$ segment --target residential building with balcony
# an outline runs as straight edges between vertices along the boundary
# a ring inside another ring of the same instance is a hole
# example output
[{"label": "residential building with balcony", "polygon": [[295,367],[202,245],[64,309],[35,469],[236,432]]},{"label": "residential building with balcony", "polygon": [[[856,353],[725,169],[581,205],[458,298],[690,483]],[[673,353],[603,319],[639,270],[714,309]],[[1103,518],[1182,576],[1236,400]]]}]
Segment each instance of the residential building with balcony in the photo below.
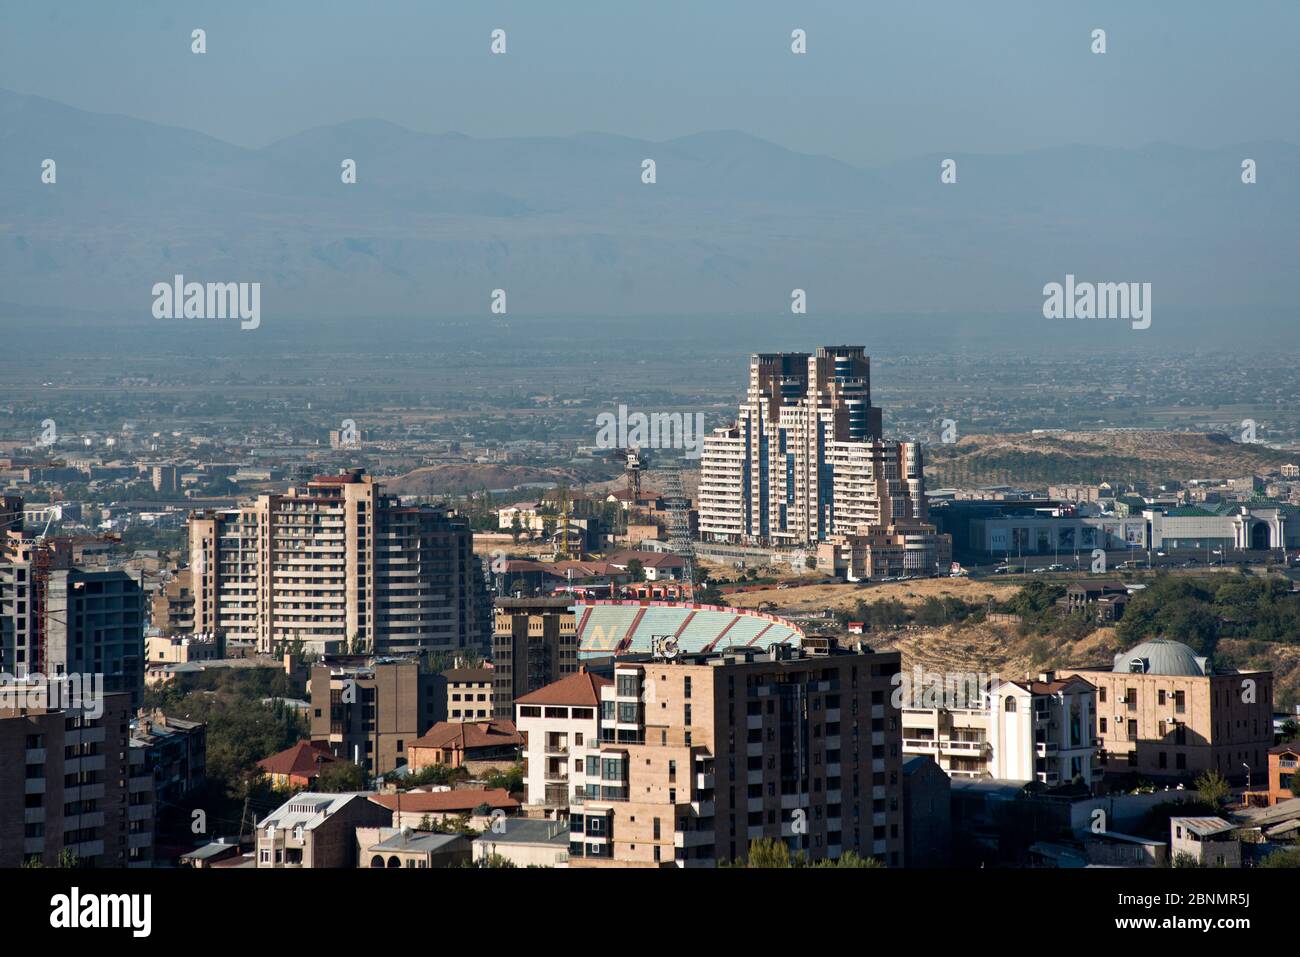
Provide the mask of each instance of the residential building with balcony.
[{"label": "residential building with balcony", "polygon": [[194,597],[194,629],[253,644],[261,653],[278,653],[299,643],[306,652],[337,653],[361,650],[381,656],[430,652],[485,651],[490,633],[489,606],[482,563],[472,552],[472,533],[466,523],[441,506],[403,506],[396,497],[384,493],[382,484],[356,468],[334,476],[320,476],[283,494],[263,494],[241,508],[194,513],[189,520],[191,585]]},{"label": "residential building with balcony", "polygon": [[897,867],[903,863],[901,750],[899,717],[889,714],[889,694],[900,656],[811,643],[807,646],[730,647],[718,652],[679,655],[672,659],[614,660],[612,684],[601,687],[599,740],[586,742],[585,792],[572,798],[569,866],[694,867],[746,856],[751,841],[771,837],[814,860],[838,857],[850,850]]},{"label": "residential building with balcony", "polygon": [[1043,673],[1035,680],[998,682],[990,689],[977,689],[971,700],[973,707],[903,708],[903,750],[906,755],[929,755],[951,778],[991,778],[1011,782],[1038,782],[1052,786],[1070,783],[1080,777],[1088,785],[1100,776],[1093,726],[1096,690],[1082,678],[1058,679],[1054,673]]},{"label": "residential building with balcony", "polygon": [[989,696],[990,712],[991,776],[997,779],[1011,781],[1035,781],[1052,786],[1081,782],[1090,786],[1100,775],[1094,731],[1096,691],[1086,680],[1077,676],[1059,678],[1049,671],[1032,681],[1006,681],[993,688]]},{"label": "residential building with balcony", "polygon": [[547,814],[561,814],[568,811],[575,795],[581,800],[586,791],[586,750],[589,744],[599,740],[600,692],[612,681],[582,669],[577,672],[517,699],[515,725],[525,739],[526,781],[527,805],[544,809]]},{"label": "residential building with balcony", "polygon": [[136,793],[152,792],[152,776],[139,780],[131,772],[129,737],[130,697],[124,693],[104,694],[102,714],[92,716],[98,708],[83,710],[0,706],[0,868],[17,868],[32,860],[55,867],[65,850],[83,867],[127,867],[132,861],[132,851],[146,852],[153,845],[152,800],[130,801]]},{"label": "residential building with balcony", "polygon": [[334,655],[324,657],[312,667],[309,680],[311,741],[326,746],[334,757],[358,764],[372,774],[383,774],[409,763],[408,747],[445,716],[444,680],[440,674],[423,670],[417,657],[392,658]]},{"label": "residential building with balcony", "polygon": [[1300,781],[1297,777],[1300,772],[1300,742],[1288,741],[1271,747],[1268,753],[1268,769],[1264,788],[1250,791],[1245,796],[1248,804],[1271,806],[1300,796]]}]

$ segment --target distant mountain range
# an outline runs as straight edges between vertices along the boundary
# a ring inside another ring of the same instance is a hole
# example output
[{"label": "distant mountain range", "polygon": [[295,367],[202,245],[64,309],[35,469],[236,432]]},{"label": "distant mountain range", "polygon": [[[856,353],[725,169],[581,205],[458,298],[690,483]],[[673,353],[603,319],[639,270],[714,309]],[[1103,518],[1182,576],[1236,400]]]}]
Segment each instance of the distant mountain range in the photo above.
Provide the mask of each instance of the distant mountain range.
[{"label": "distant mountain range", "polygon": [[[810,319],[820,315],[952,314],[1012,317],[1019,335],[1044,330],[1042,286],[1072,273],[1082,280],[1152,282],[1154,331],[1172,331],[1182,310],[1221,316],[1221,335],[1289,334],[1293,343],[1300,278],[1300,148],[1284,142],[1261,142],[1205,151],[1169,146],[1053,149],[999,156],[956,153],[958,183],[941,185],[939,154],[870,170],[789,150],[739,132],[717,130],[658,143],[595,133],[549,138],[477,139],[454,133],[425,134],[369,119],[300,132],[260,149],[240,148],[192,131],[76,109],[36,97],[0,91],[0,270],[0,321],[82,310],[113,322],[151,322],[151,286],[182,273],[188,280],[261,282],[262,328],[282,317],[487,317],[491,289],[506,289],[509,316],[788,315],[792,288],[807,289]],[[1084,336],[1119,335],[1128,324],[1079,321],[1070,330]],[[1257,160],[1258,185],[1240,184],[1242,158]],[[340,182],[343,159],[357,161],[357,185]],[[41,184],[41,162],[57,161],[57,184]],[[657,183],[641,183],[642,160],[655,159]]]},{"label": "distant mountain range", "polygon": [[1033,434],[1017,433],[963,436],[957,443],[928,445],[927,482],[930,487],[1007,484],[1032,487],[1051,484],[1094,483],[1105,481],[1139,481],[1155,483],[1175,478],[1242,476],[1268,473],[1294,460],[1294,455],[1259,444],[1241,443],[1222,433],[1182,433],[1131,430],[1123,431],[1058,432]]}]

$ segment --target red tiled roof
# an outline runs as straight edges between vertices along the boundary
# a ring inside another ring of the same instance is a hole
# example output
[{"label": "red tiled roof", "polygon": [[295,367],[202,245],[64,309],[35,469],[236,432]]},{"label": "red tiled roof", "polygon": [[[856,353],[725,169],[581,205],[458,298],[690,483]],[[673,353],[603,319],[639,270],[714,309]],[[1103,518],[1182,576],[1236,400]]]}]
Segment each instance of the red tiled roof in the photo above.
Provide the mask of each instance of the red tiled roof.
[{"label": "red tiled roof", "polygon": [[[486,803],[494,809],[518,809],[520,801],[510,797],[504,788],[490,789],[457,789],[433,792],[409,791],[400,793],[400,808],[403,813],[464,813]],[[380,794],[368,798],[373,802],[393,811],[399,808],[399,794]]]},{"label": "red tiled roof", "polygon": [[525,742],[512,722],[507,720],[487,720],[471,722],[438,722],[422,736],[408,746],[418,748],[466,749],[501,746],[521,745]]},{"label": "red tiled roof", "polygon": [[604,678],[584,670],[565,677],[516,699],[516,704],[553,705],[567,705],[600,706],[600,688],[614,684],[611,679]]},{"label": "red tiled roof", "polygon": [[258,762],[258,766],[266,773],[315,777],[321,766],[339,761],[321,744],[308,741],[301,741],[291,747]]}]

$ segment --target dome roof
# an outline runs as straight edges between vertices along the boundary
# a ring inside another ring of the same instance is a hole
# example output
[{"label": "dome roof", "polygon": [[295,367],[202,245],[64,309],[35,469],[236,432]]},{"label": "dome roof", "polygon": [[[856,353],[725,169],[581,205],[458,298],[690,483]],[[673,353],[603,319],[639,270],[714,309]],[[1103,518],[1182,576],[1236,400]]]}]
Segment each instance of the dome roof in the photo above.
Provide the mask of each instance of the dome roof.
[{"label": "dome roof", "polygon": [[1214,673],[1209,658],[1198,656],[1188,645],[1168,639],[1159,638],[1141,643],[1128,651],[1115,655],[1113,673],[1134,673],[1176,676],[1207,676]]}]

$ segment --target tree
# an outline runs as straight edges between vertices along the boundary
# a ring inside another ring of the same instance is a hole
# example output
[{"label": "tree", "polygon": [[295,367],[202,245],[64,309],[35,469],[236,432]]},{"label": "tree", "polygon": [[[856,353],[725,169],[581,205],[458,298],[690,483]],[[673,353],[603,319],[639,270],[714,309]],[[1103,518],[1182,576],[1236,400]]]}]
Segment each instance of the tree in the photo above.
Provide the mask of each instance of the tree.
[{"label": "tree", "polygon": [[792,866],[789,848],[784,842],[769,838],[765,838],[751,841],[747,858],[742,866],[750,868],[761,868],[765,869],[776,868],[784,869]]},{"label": "tree", "polygon": [[365,790],[368,782],[366,773],[363,768],[350,762],[336,762],[322,766],[315,785],[316,790],[327,793],[338,793]]},{"label": "tree", "polygon": [[627,571],[634,582],[643,582],[645,579],[644,567],[639,559],[632,559],[628,562]]},{"label": "tree", "polygon": [[1290,778],[1289,787],[1294,796],[1300,797],[1300,771],[1298,771]]},{"label": "tree", "polygon": [[1291,848],[1289,849],[1276,851],[1263,859],[1258,866],[1268,868],[1300,868],[1300,848]]},{"label": "tree", "polygon": [[864,857],[850,850],[837,859],[823,859],[814,866],[822,868],[884,869],[885,865],[876,857]]},{"label": "tree", "polygon": [[518,511],[515,511],[512,517],[510,525],[510,530],[515,544],[518,544],[522,533],[522,525]]},{"label": "tree", "polygon": [[1194,786],[1204,800],[1215,806],[1220,807],[1225,803],[1230,793],[1231,789],[1223,775],[1216,770],[1207,770],[1196,779]]}]

